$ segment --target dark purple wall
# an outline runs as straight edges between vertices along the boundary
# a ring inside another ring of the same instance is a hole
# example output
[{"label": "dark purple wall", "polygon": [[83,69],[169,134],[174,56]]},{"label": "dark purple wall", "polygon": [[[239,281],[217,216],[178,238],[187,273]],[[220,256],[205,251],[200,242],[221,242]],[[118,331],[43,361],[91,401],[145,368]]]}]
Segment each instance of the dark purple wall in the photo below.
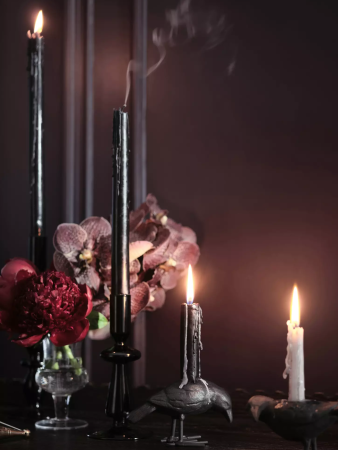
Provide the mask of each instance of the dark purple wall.
[{"label": "dark purple wall", "polygon": [[[282,377],[286,352],[286,322],[288,318],[293,283],[298,282],[301,304],[301,322],[305,329],[306,386],[309,392],[323,390],[336,393],[338,372],[338,331],[336,318],[338,313],[338,203],[338,133],[336,123],[338,66],[336,49],[338,44],[337,9],[328,2],[209,1],[203,3],[226,14],[233,25],[232,37],[238,44],[236,67],[231,77],[227,76],[229,40],[213,50],[203,53],[195,42],[170,49],[162,66],[148,79],[148,189],[157,196],[162,207],[168,208],[172,217],[196,230],[201,248],[201,258],[195,270],[196,298],[204,312],[202,365],[204,377],[229,388],[287,389],[287,384]],[[179,307],[185,298],[185,280],[179,287],[170,293],[162,310],[148,315],[147,382],[152,385],[163,385],[179,378]],[[165,9],[174,6],[176,2],[150,0],[149,31],[161,25]]]}]

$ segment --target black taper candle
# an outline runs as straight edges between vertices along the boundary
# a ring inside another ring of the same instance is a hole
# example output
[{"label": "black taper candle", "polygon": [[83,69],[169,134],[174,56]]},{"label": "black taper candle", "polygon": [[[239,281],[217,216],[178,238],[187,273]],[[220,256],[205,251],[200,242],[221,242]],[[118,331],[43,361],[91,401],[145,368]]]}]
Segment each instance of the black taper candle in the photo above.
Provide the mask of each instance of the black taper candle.
[{"label": "black taper candle", "polygon": [[[44,39],[41,35],[43,18],[40,10],[35,26],[34,34],[28,31],[28,69],[29,76],[28,80],[29,84],[29,171],[30,193],[30,226],[29,249],[29,259],[43,272],[46,268],[46,253],[47,249],[46,242],[45,217],[44,169],[43,126],[43,102],[44,98],[43,85],[44,49]],[[42,391],[35,381],[35,375],[42,362],[43,356],[42,344],[41,343],[27,349],[29,357],[29,361],[22,361],[22,365],[28,367],[28,371],[24,383],[24,392],[29,405],[39,417],[40,413],[40,406]]]},{"label": "black taper candle", "polygon": [[202,348],[201,335],[202,313],[202,309],[198,303],[189,304],[185,303],[181,307],[181,320],[180,349],[181,375],[182,382],[181,387],[185,386],[189,382],[195,383],[201,376],[201,370],[200,351]]},{"label": "black taper candle", "polygon": [[113,118],[113,175],[114,179],[112,197],[112,265],[113,269],[112,274],[112,284],[116,295],[130,295],[129,268],[129,160],[128,137],[129,131],[128,114],[119,110],[115,110]]},{"label": "black taper candle", "polygon": [[136,440],[147,436],[130,428],[127,423],[127,419],[130,409],[129,383],[127,373],[127,363],[137,360],[141,355],[139,351],[127,346],[126,342],[130,334],[131,318],[131,304],[129,274],[129,180],[128,176],[129,166],[129,133],[128,114],[120,110],[114,110],[113,123],[113,191],[112,214],[112,269],[110,315],[110,324],[111,334],[115,342],[113,347],[101,353],[101,357],[114,364],[106,405],[106,415],[113,418],[113,427],[107,431],[93,433],[89,437],[97,439],[126,440]]},{"label": "black taper candle", "polygon": [[[31,261],[42,271],[46,269],[46,247],[44,177],[43,120],[44,111],[43,106],[44,95],[43,90],[44,45],[44,39],[41,35],[42,27],[41,21],[41,28],[36,31],[32,34],[28,31],[28,60],[29,82],[29,121],[30,125],[29,144],[30,195],[31,207],[30,242],[29,256]],[[40,12],[38,18],[42,16],[42,12]]]}]

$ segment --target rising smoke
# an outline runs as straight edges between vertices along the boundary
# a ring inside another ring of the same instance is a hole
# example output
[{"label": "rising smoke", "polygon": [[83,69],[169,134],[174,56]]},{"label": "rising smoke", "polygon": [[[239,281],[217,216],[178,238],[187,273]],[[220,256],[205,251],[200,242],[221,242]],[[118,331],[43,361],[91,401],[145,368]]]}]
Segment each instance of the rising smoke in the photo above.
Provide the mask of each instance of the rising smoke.
[{"label": "rising smoke", "polygon": [[[166,25],[162,28],[154,28],[152,35],[152,41],[158,50],[159,54],[159,58],[157,62],[146,71],[145,76],[148,76],[156,70],[161,65],[165,58],[167,52],[167,48],[186,44],[195,39],[201,41],[201,50],[206,51],[211,50],[223,43],[229,36],[232,30],[233,26],[229,23],[225,14],[219,14],[219,12],[206,6],[208,0],[203,2],[196,0],[179,0],[177,8],[165,11]],[[126,106],[128,100],[130,89],[130,76],[131,72],[140,70],[136,62],[132,59],[128,65],[126,77],[127,85],[124,106]],[[230,62],[228,66],[228,75],[231,75],[235,67],[236,61],[236,48],[235,48]]]}]

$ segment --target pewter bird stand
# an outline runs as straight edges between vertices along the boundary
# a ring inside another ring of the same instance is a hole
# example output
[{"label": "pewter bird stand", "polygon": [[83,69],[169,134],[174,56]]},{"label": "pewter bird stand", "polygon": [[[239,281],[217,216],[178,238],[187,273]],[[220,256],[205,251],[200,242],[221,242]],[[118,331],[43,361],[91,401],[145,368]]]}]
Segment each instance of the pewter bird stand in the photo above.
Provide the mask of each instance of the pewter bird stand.
[{"label": "pewter bird stand", "polygon": [[[127,419],[134,424],[154,411],[168,415],[173,419],[169,436],[161,441],[169,445],[182,446],[205,446],[208,441],[198,441],[202,436],[194,436],[188,437],[184,436],[183,426],[186,415],[198,415],[212,409],[221,413],[231,422],[232,418],[231,399],[224,389],[201,378],[200,351],[202,347],[201,336],[202,310],[198,304],[183,304],[181,318],[181,381],[175,383],[150,398],[144,405],[130,413]],[[177,421],[179,421],[179,429],[178,436],[176,433]]]},{"label": "pewter bird stand", "polygon": [[255,420],[263,422],[278,435],[287,440],[303,442],[304,450],[317,450],[317,437],[338,420],[338,402],[326,402],[314,400],[308,400],[300,402],[296,402],[285,400],[275,400],[271,398],[263,396],[253,396],[248,403],[248,407]]}]

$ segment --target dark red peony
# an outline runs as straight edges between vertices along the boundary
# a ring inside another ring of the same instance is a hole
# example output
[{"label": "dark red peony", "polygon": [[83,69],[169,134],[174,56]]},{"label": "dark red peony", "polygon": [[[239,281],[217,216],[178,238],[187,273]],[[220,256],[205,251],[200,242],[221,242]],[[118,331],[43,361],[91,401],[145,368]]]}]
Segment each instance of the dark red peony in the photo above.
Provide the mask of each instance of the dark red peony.
[{"label": "dark red peony", "polygon": [[27,261],[16,258],[5,265],[1,272],[0,283],[0,327],[4,330],[15,333],[19,333],[19,338],[13,341],[23,346],[31,346],[38,342],[49,333],[51,342],[57,346],[68,345],[80,341],[87,335],[89,328],[89,322],[86,318],[92,309],[92,295],[90,289],[85,285],[78,285],[72,279],[61,272],[49,271],[37,274],[36,269]]}]

